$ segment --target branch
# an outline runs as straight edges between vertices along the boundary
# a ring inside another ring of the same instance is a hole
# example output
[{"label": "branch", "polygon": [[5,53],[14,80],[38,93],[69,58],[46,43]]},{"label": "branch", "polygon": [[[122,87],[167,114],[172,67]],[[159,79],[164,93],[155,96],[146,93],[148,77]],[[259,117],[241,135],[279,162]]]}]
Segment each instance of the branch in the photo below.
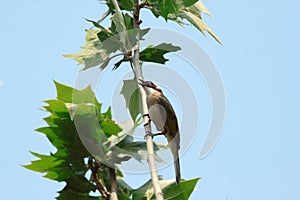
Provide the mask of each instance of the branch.
[{"label": "branch", "polygon": [[[163,200],[163,194],[159,184],[159,181],[156,169],[155,162],[153,142],[152,137],[148,135],[146,138],[147,149],[148,153],[148,163],[149,165],[152,182],[155,194],[157,200]],[[143,121],[144,119],[144,125],[145,133],[151,133],[150,119],[144,114],[148,114],[148,109],[146,101],[146,94],[142,86],[138,84],[139,86],[139,91],[141,96],[142,106],[144,116]],[[134,47],[134,54],[132,60],[135,76],[138,83],[139,79],[143,79],[143,76],[140,64],[139,57],[140,59],[139,52],[139,42],[137,42],[137,43]],[[134,28],[139,28],[140,20],[139,18],[140,10],[139,0],[136,0],[135,8],[133,16],[134,18]]]},{"label": "branch", "polygon": [[[159,181],[156,169],[155,162],[153,142],[152,137],[148,135],[146,139],[147,148],[148,154],[148,160],[150,171],[153,186],[155,194],[157,200],[163,200],[163,194],[159,184]],[[140,63],[139,58],[140,60],[139,49],[139,42],[137,42],[137,43],[134,47],[134,54],[132,59],[130,59],[130,63],[133,64],[133,71],[135,75],[137,83],[139,79],[143,79]],[[144,122],[145,132],[147,133],[151,133],[150,120],[151,119],[147,118],[145,114],[148,114],[148,109],[146,101],[146,94],[143,88],[143,87],[138,84],[139,86],[139,91],[141,96],[142,102],[143,113],[145,117],[143,118]],[[141,23],[140,18],[139,20],[140,13],[140,9],[145,5],[143,5],[146,1],[141,4],[140,6],[139,1],[140,0],[135,0],[135,6],[133,14],[134,26],[134,28],[138,28]],[[116,13],[121,22],[121,23],[124,27],[124,31],[126,31],[126,29],[123,17],[117,1],[118,0],[112,0],[114,6],[116,10]],[[137,35],[137,36],[139,40],[139,35]]]},{"label": "branch", "polygon": [[118,188],[117,187],[116,173],[114,168],[109,167],[109,171],[111,184],[111,189],[110,200],[118,200],[117,191]]}]

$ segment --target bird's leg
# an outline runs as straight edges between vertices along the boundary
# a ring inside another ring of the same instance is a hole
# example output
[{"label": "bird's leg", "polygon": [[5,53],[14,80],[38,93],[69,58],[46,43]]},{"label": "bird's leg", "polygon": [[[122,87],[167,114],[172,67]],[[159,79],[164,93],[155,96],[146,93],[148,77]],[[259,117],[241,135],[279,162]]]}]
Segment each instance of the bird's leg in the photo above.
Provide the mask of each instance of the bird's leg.
[{"label": "bird's leg", "polygon": [[152,137],[160,135],[165,135],[167,132],[165,128],[162,130],[163,131],[158,133],[152,134]]}]

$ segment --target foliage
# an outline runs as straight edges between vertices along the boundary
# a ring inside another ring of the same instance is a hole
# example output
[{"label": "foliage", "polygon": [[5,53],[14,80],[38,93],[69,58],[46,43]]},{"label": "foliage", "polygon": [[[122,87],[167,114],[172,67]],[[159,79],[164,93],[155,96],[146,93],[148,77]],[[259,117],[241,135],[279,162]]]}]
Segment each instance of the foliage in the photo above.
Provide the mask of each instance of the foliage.
[{"label": "foliage", "polygon": [[[85,199],[101,199],[103,198],[90,196],[90,192],[95,192],[97,188],[93,181],[92,166],[97,158],[100,162],[99,170],[98,174],[102,182],[110,182],[106,180],[109,175],[108,168],[132,158],[140,161],[146,158],[146,142],[134,141],[130,134],[130,130],[126,132],[122,131],[121,127],[112,119],[111,111],[109,108],[106,112],[101,112],[101,103],[99,103],[90,87],[80,90],[63,85],[55,81],[57,92],[57,99],[44,101],[48,104],[43,108],[51,114],[43,120],[47,122],[47,127],[38,128],[37,131],[43,133],[57,150],[49,155],[44,155],[33,152],[32,153],[39,160],[32,161],[31,164],[24,166],[28,169],[39,172],[45,173],[45,177],[59,182],[66,182],[66,186],[59,193],[57,199],[62,200],[76,199],[80,200]],[[120,196],[126,196],[129,198],[133,190],[128,186],[122,178],[123,174],[119,171],[117,178],[118,184],[122,186],[119,190]],[[161,145],[156,145],[156,150],[166,147]],[[109,188],[109,184],[104,186]],[[83,136],[88,139],[82,139]]]},{"label": "foliage", "polygon": [[[44,119],[48,126],[35,130],[44,134],[56,149],[56,151],[47,155],[31,152],[38,159],[23,167],[44,174],[46,178],[60,182],[66,182],[65,186],[59,193],[57,200],[76,200],[109,199],[112,179],[112,171],[116,173],[115,177],[118,187],[118,199],[133,199],[138,200],[155,198],[150,180],[137,189],[132,189],[123,179],[122,171],[116,166],[133,158],[138,161],[146,160],[147,151],[146,143],[142,141],[135,141],[132,135],[141,121],[140,95],[137,89],[136,79],[124,81],[121,93],[124,97],[129,111],[134,124],[128,128],[112,120],[111,109],[102,112],[101,105],[90,87],[80,90],[55,82],[57,93],[57,99],[47,100],[43,109],[51,114]],[[113,69],[119,68],[123,62],[131,62],[134,47],[149,32],[150,28],[141,29],[135,26],[134,21],[136,17],[132,12],[141,9],[149,9],[155,17],[162,17],[167,21],[172,21],[185,26],[187,21],[203,34],[209,33],[217,42],[221,43],[217,36],[203,21],[202,13],[212,16],[200,0],[144,0],[137,6],[134,0],[118,0],[118,7],[115,0],[104,0],[109,10],[97,21],[86,19],[95,27],[86,31],[86,40],[81,52],[63,55],[66,57],[74,59],[78,64],[83,66],[82,71],[97,66],[103,71],[113,59],[120,57],[118,62],[114,63]],[[177,185],[171,180],[160,180],[165,199],[188,199],[192,192],[199,178],[184,181]],[[164,56],[169,53],[179,51],[181,48],[172,44],[162,43],[149,46],[139,52],[141,62],[151,62],[164,64],[169,60]],[[102,21],[110,16],[110,26],[106,28],[101,25]],[[166,145],[155,144],[155,150],[165,149]],[[162,161],[157,155],[156,156],[157,161]]]}]

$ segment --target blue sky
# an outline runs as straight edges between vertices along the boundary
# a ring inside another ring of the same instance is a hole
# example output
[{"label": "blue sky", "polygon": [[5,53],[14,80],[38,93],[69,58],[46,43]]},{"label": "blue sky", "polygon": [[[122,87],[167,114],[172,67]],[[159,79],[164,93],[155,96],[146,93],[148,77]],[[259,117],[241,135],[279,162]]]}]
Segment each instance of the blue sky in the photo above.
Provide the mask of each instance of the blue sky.
[{"label": "blue sky", "polygon": [[[218,45],[211,37],[204,37],[192,27],[183,28],[173,23],[165,24],[162,19],[156,21],[149,13],[144,13],[143,25],[174,29],[199,42],[214,62],[223,80],[227,99],[225,124],[222,135],[216,146],[209,156],[202,160],[199,159],[199,149],[204,137],[199,134],[190,149],[182,156],[182,173],[184,178],[202,177],[191,199],[245,199],[270,199],[274,200],[289,199],[300,199],[300,128],[299,124],[300,114],[300,66],[299,55],[300,49],[299,2],[290,0],[286,1],[231,1],[221,2],[213,0],[209,1],[205,0],[206,7],[214,14],[214,18],[204,17],[208,24],[217,34],[223,42],[223,46]],[[42,101],[56,97],[53,79],[65,84],[74,85],[79,68],[74,61],[62,57],[62,54],[79,51],[85,36],[84,30],[91,27],[83,18],[98,19],[104,11],[104,6],[93,0],[79,1],[22,0],[24,1],[5,1],[0,8],[1,43],[0,92],[1,101],[0,152],[2,163],[0,175],[3,183],[1,189],[3,199],[54,199],[57,191],[64,185],[42,178],[40,174],[23,169],[20,165],[29,163],[33,158],[30,154],[30,150],[46,154],[54,150],[43,135],[33,130],[44,125],[42,118],[48,114],[38,109],[43,105]],[[125,177],[134,186],[140,185],[149,177],[129,174]],[[173,175],[172,167],[160,172],[170,179]]]}]

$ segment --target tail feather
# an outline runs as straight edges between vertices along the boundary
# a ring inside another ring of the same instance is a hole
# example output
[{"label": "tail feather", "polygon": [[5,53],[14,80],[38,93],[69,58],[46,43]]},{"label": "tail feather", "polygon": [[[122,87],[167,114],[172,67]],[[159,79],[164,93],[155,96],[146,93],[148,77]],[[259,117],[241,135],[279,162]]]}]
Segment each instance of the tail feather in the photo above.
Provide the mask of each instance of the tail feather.
[{"label": "tail feather", "polygon": [[179,135],[178,133],[172,141],[169,141],[170,148],[173,155],[174,164],[176,180],[176,184],[179,184],[181,179],[180,163],[179,158],[179,148],[180,150],[179,141]]},{"label": "tail feather", "polygon": [[180,163],[178,156],[176,160],[174,157],[174,164],[175,170],[176,180],[176,184],[179,184],[181,179],[180,164]]}]

